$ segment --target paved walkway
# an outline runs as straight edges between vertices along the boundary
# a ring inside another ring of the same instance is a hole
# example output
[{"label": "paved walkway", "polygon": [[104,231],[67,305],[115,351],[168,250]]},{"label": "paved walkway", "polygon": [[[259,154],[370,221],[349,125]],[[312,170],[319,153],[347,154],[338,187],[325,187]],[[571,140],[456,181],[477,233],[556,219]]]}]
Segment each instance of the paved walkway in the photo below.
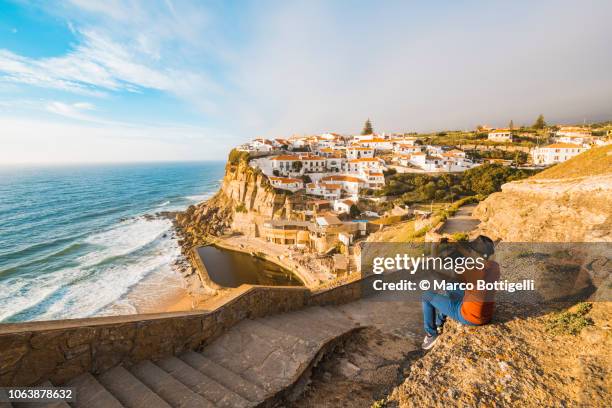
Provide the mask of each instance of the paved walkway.
[{"label": "paved walkway", "polygon": [[[253,320],[244,320],[200,351],[191,351],[156,361],[147,360],[131,367],[118,366],[96,377],[90,374],[84,374],[70,381],[66,386],[75,387],[78,400],[73,406],[90,408],[105,407],[163,408],[174,407],[251,407],[272,402],[302,391],[309,380],[310,370],[323,356],[362,327],[374,327],[385,333],[400,337],[414,349],[418,346],[420,309],[418,304],[385,300],[384,295],[365,299],[341,306],[315,307]],[[47,407],[68,407],[64,403]]]}]

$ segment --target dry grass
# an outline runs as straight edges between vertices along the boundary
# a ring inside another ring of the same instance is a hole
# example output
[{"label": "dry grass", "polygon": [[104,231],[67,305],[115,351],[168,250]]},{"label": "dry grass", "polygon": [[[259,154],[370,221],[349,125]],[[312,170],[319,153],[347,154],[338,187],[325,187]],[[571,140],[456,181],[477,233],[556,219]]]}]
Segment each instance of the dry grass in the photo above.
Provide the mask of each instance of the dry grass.
[{"label": "dry grass", "polygon": [[608,174],[612,173],[612,145],[609,145],[590,149],[583,153],[567,161],[551,167],[534,176],[533,179],[564,179]]}]

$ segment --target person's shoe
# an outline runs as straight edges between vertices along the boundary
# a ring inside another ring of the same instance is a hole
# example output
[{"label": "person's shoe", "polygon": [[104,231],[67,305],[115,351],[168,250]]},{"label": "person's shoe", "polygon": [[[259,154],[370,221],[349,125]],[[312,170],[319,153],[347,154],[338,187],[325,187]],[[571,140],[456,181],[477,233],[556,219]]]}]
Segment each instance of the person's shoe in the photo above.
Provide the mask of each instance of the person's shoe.
[{"label": "person's shoe", "polygon": [[435,344],[439,336],[432,336],[428,334],[427,334],[424,339],[422,345],[422,349],[427,350],[431,349]]}]

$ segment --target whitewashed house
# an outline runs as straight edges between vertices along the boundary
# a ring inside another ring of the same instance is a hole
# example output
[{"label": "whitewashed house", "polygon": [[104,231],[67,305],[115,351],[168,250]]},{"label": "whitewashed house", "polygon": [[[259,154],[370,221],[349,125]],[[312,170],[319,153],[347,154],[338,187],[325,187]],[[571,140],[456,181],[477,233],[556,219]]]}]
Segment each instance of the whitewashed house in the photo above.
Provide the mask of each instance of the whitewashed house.
[{"label": "whitewashed house", "polygon": [[342,157],[327,157],[325,166],[327,171],[330,172],[336,172],[334,173],[345,171],[347,159],[346,159]]},{"label": "whitewashed house", "polygon": [[328,200],[335,200],[339,199],[342,195],[342,185],[335,183],[329,183],[319,182],[317,183],[308,183],[306,186],[306,193],[310,195],[321,197]]},{"label": "whitewashed house", "polygon": [[294,192],[304,188],[302,179],[284,177],[280,177],[270,176],[269,179],[273,187],[281,189],[288,190]]},{"label": "whitewashed house", "polygon": [[384,187],[385,183],[384,174],[381,172],[366,171],[361,175],[363,176],[368,188],[375,189],[379,189]]},{"label": "whitewashed house", "polygon": [[363,147],[367,147],[372,148],[376,150],[393,150],[393,142],[390,140],[378,138],[372,138],[374,139],[360,140],[357,144]]},{"label": "whitewashed house", "polygon": [[351,207],[356,204],[353,200],[345,199],[343,200],[335,200],[333,203],[333,210],[337,212],[338,213],[345,213],[349,215]]},{"label": "whitewashed house", "polygon": [[511,130],[509,129],[495,129],[497,130],[490,131],[488,134],[487,139],[491,141],[500,142],[512,142],[513,140],[513,135]]},{"label": "whitewashed house", "polygon": [[382,172],[385,168],[385,164],[383,160],[374,156],[373,158],[363,158],[348,160],[347,165],[347,172],[355,174],[363,173],[369,171]]},{"label": "whitewashed house", "polygon": [[259,139],[256,139],[251,142],[251,146],[252,146],[254,151],[263,152],[270,152],[275,149],[274,144],[271,140],[261,138],[257,138]]},{"label": "whitewashed house", "polygon": [[589,137],[593,135],[590,129],[582,127],[570,126],[561,126],[555,133],[556,137]]},{"label": "whitewashed house", "polygon": [[348,194],[354,195],[358,193],[360,188],[365,187],[366,182],[362,179],[357,177],[344,175],[332,175],[321,178],[320,183],[328,183],[339,184],[342,186],[342,190]]},{"label": "whitewashed house", "polygon": [[291,173],[296,173],[296,167],[294,167],[294,163],[300,161],[299,156],[295,155],[279,155],[270,159],[272,170],[277,170],[279,174],[285,175]]},{"label": "whitewashed house", "polygon": [[375,152],[374,148],[367,147],[356,145],[358,146],[350,146],[346,148],[346,155],[347,159],[370,158],[374,157]]},{"label": "whitewashed house", "polygon": [[407,144],[402,143],[400,144],[395,144],[394,149],[393,149],[395,153],[405,154],[409,154],[418,152],[422,151],[422,147],[417,145]]},{"label": "whitewashed house", "polygon": [[321,156],[308,155],[300,156],[300,160],[302,163],[302,173],[318,173],[326,171],[326,158]]},{"label": "whitewashed house", "polygon": [[557,143],[546,146],[540,147],[532,149],[532,160],[535,165],[550,165],[563,162],[570,159],[587,150],[588,148],[575,144],[561,143]]}]

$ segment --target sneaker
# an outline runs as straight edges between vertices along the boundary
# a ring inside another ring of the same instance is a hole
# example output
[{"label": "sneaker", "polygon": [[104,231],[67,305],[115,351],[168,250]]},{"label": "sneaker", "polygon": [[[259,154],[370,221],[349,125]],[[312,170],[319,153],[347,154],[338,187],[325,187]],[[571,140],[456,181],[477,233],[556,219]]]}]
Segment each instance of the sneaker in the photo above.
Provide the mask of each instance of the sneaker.
[{"label": "sneaker", "polygon": [[427,350],[431,349],[435,344],[439,336],[432,336],[428,334],[425,337],[422,344],[422,349]]}]

